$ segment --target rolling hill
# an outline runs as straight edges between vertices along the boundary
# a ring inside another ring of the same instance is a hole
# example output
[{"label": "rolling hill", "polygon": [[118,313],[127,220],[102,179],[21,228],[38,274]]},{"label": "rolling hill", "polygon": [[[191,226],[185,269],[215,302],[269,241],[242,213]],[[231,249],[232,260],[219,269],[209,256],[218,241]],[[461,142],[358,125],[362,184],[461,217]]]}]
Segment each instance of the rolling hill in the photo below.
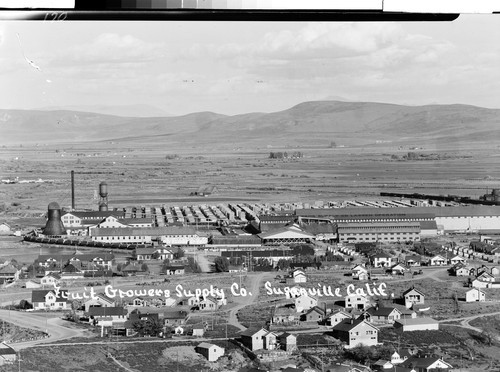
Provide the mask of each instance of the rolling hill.
[{"label": "rolling hill", "polygon": [[452,140],[493,140],[500,135],[500,110],[464,105],[443,105],[409,106],[390,104],[362,102],[314,101],[299,104],[289,109],[272,113],[252,113],[230,116],[207,112],[201,112],[175,117],[126,117],[74,111],[66,111],[0,110],[0,126],[3,143],[88,142],[126,138],[130,140],[159,136],[168,140],[185,141],[193,143],[207,141],[211,143],[242,143],[246,141],[267,141],[271,138],[276,140],[292,142],[296,141],[325,139],[331,136],[366,139],[381,138],[397,139],[410,138]]}]

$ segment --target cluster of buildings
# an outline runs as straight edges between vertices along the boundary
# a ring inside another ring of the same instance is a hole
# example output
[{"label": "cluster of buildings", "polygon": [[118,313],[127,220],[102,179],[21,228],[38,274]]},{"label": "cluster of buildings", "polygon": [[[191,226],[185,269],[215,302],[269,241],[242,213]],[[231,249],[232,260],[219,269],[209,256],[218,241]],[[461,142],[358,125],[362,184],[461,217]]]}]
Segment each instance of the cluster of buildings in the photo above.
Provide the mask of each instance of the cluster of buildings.
[{"label": "cluster of buildings", "polygon": [[[332,304],[327,301],[320,303],[317,297],[306,294],[302,294],[292,299],[294,303],[275,308],[270,323],[270,330],[284,330],[288,327],[292,326],[296,328],[299,323],[321,324],[329,328],[328,334],[340,341],[348,350],[360,345],[369,346],[380,345],[379,338],[380,327],[392,326],[397,332],[428,331],[439,330],[439,322],[427,316],[421,315],[430,308],[425,305],[425,295],[419,290],[413,287],[403,292],[399,300],[400,304],[381,305],[377,303],[373,304],[369,297],[361,295],[347,295],[341,305],[337,302]],[[420,358],[408,350],[405,349],[392,353],[390,360],[379,360],[374,367],[379,370],[388,371],[430,371],[440,367],[442,371],[452,370],[452,366],[440,358]],[[247,337],[256,337],[255,343],[259,347],[265,347],[273,342],[274,338],[266,329],[258,332],[249,331]]]},{"label": "cluster of buildings", "polygon": [[[500,232],[500,206],[471,205],[467,206],[417,206],[401,201],[386,201],[384,205],[374,202],[357,203],[321,208],[311,205],[290,205],[286,208],[279,209],[263,204],[233,204],[213,206],[206,205],[194,206],[151,208],[143,208],[141,212],[126,209],[109,211],[72,211],[62,212],[56,202],[49,205],[49,217],[52,210],[57,209],[62,224],[48,222],[43,234],[47,236],[67,235],[85,237],[94,242],[114,244],[150,244],[155,241],[167,245],[188,245],[201,247],[223,245],[216,242],[219,235],[216,231],[216,227],[233,226],[245,227],[246,232],[237,234],[232,231],[228,236],[237,242],[232,245],[244,245],[249,236],[255,236],[257,244],[264,246],[275,246],[318,241],[331,242],[402,242],[415,241],[449,232],[466,232],[495,233]],[[235,220],[235,216],[239,216],[239,222]]]},{"label": "cluster of buildings", "polygon": [[216,311],[227,304],[227,300],[223,298],[210,297],[202,298],[189,297],[180,299],[145,296],[141,294],[124,298],[113,298],[103,293],[85,297],[81,294],[72,292],[66,289],[47,288],[49,289],[33,289],[31,297],[33,310],[74,310],[81,319],[86,319],[89,324],[101,328],[102,332],[131,336],[136,333],[134,325],[135,321],[153,321],[160,324],[167,333],[167,328],[177,335],[190,334],[194,336],[203,336],[206,329],[206,325],[187,324],[194,310],[210,312]]}]

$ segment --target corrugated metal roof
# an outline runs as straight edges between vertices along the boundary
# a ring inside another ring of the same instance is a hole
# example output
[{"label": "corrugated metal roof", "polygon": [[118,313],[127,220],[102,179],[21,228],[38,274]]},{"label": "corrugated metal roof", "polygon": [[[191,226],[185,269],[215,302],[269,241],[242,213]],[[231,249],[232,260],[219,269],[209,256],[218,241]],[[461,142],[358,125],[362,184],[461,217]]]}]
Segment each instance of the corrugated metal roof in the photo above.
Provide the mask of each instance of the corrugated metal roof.
[{"label": "corrugated metal roof", "polygon": [[126,315],[129,313],[128,312],[125,308],[121,307],[90,307],[88,312],[90,317],[91,316],[112,316],[116,315],[119,316]]},{"label": "corrugated metal roof", "polygon": [[500,206],[470,205],[472,206],[438,207],[403,207],[381,208],[360,207],[358,208],[334,208],[312,209],[298,209],[294,211],[297,216],[347,216],[351,217],[360,216],[374,217],[379,216],[391,217],[395,218],[399,216],[404,217],[421,218],[425,217],[430,218],[438,217],[481,216],[500,216]]},{"label": "corrugated metal roof", "polygon": [[436,221],[420,221],[420,226],[421,230],[437,230],[437,225]]},{"label": "corrugated metal roof", "polygon": [[63,216],[69,214],[70,214],[81,219],[102,219],[111,216],[113,216],[117,218],[122,218],[125,216],[125,212],[121,211],[73,211],[71,212],[66,212],[61,215]]},{"label": "corrugated metal roof", "polygon": [[188,227],[180,227],[170,226],[168,227],[151,227],[141,228],[137,227],[129,228],[96,228],[91,230],[91,235],[94,236],[158,236],[181,235],[197,235],[196,230]]}]

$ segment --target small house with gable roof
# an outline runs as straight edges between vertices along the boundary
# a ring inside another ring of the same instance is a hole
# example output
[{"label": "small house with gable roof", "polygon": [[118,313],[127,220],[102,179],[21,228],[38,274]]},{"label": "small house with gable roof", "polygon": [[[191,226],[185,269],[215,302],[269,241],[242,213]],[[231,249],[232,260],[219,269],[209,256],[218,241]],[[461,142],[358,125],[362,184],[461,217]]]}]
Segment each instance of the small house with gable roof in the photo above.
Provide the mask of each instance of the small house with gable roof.
[{"label": "small house with gable roof", "polygon": [[241,340],[244,346],[245,346],[252,351],[264,349],[264,336],[269,332],[263,328],[258,329],[254,328],[249,328],[241,333]]},{"label": "small house with gable roof", "polygon": [[400,319],[402,314],[397,308],[391,307],[382,307],[376,306],[368,309],[363,315],[368,322],[373,323],[387,323],[391,324]]},{"label": "small house with gable roof", "polygon": [[404,319],[398,320],[394,322],[394,328],[399,331],[405,332],[412,331],[439,330],[439,322],[433,318],[427,317],[421,317],[419,318],[414,318]]},{"label": "small house with gable roof", "polygon": [[100,293],[95,296],[95,298],[91,298],[83,303],[86,312],[88,312],[90,307],[114,307],[116,304],[115,300],[112,299],[108,297],[103,293]]},{"label": "small house with gable roof", "polygon": [[1,343],[0,344],[0,366],[8,364],[13,364],[16,360],[17,354],[15,350],[4,342],[3,342]]},{"label": "small house with gable roof", "polygon": [[295,307],[297,312],[301,312],[312,308],[318,304],[318,299],[315,297],[311,296],[308,294],[303,294],[298,297],[296,297],[294,301],[295,303]]},{"label": "small house with gable roof", "polygon": [[70,309],[69,303],[67,302],[68,296],[68,290],[60,290],[58,297],[55,290],[32,290],[32,302],[34,310],[65,310]]},{"label": "small house with gable roof", "polygon": [[468,302],[482,302],[486,301],[486,294],[485,292],[478,288],[473,288],[469,290],[468,290],[465,295],[465,301]]},{"label": "small house with gable roof", "polygon": [[406,266],[411,267],[417,267],[421,266],[421,262],[422,260],[421,256],[417,255],[408,255],[410,256],[405,256],[404,262]]},{"label": "small house with gable roof", "polygon": [[326,325],[330,326],[334,326],[339,323],[346,319],[350,319],[353,316],[349,314],[343,310],[339,309],[328,315],[327,316],[326,321]]},{"label": "small house with gable roof", "polygon": [[373,255],[370,257],[370,261],[373,267],[387,267],[391,266],[393,258],[387,254],[382,252],[383,253],[378,253]]},{"label": "small house with gable roof", "polygon": [[345,297],[345,309],[348,310],[348,309],[363,310],[367,309],[370,305],[370,301],[367,296],[359,295],[348,295],[346,296]]},{"label": "small house with gable roof", "polygon": [[378,328],[363,319],[346,319],[332,328],[332,336],[346,343],[345,348],[353,348],[359,345],[369,346],[378,345]]},{"label": "small house with gable roof", "polygon": [[446,258],[445,258],[440,255],[436,255],[430,259],[429,264],[432,266],[442,266],[447,264],[447,262]]},{"label": "small house with gable roof", "polygon": [[61,276],[60,275],[56,273],[50,272],[42,278],[41,277],[40,281],[43,286],[49,286],[53,287],[54,286],[58,286],[60,282],[61,278]]},{"label": "small house with gable roof", "polygon": [[414,356],[409,358],[401,364],[404,367],[411,368],[417,372],[429,372],[440,371],[444,372],[452,369],[453,367],[448,363],[438,357],[434,357],[420,358]]},{"label": "small house with gable roof", "polygon": [[407,308],[411,308],[414,305],[423,305],[425,301],[425,295],[420,291],[418,290],[413,287],[403,292],[402,297]]},{"label": "small house with gable roof", "polygon": [[295,351],[297,347],[297,338],[295,335],[285,332],[278,336],[278,341],[281,349],[285,350],[286,351]]},{"label": "small house with gable roof", "polygon": [[113,326],[113,323],[119,321],[126,321],[127,319],[128,312],[125,308],[121,307],[90,307],[87,313],[89,317],[89,324],[97,326]]},{"label": "small house with gable roof", "polygon": [[2,267],[0,267],[0,279],[9,280],[18,280],[21,272],[22,271],[10,263]]},{"label": "small house with gable roof", "polygon": [[209,362],[213,362],[218,360],[220,357],[224,355],[225,349],[217,345],[205,342],[202,342],[195,348],[196,352],[204,356]]}]

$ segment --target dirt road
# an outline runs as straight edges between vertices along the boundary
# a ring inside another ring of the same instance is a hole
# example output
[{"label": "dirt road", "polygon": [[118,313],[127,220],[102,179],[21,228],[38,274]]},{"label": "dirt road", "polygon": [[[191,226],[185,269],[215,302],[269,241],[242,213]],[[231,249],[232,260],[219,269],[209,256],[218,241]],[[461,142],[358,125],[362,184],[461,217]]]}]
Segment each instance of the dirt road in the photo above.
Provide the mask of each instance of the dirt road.
[{"label": "dirt road", "polygon": [[18,326],[33,329],[49,333],[49,337],[43,339],[31,341],[10,344],[16,351],[26,348],[44,343],[51,343],[51,342],[84,336],[87,331],[75,328],[69,328],[64,325],[68,324],[57,316],[60,314],[50,317],[45,317],[49,314],[26,312],[11,311],[5,310],[0,310],[0,318],[7,322],[13,323]]},{"label": "dirt road", "polygon": [[[443,323],[455,321],[460,321],[460,325],[454,325],[456,326],[473,330],[479,333],[483,333],[483,329],[472,326],[470,323],[473,320],[482,317],[500,315],[500,311],[496,312],[479,314],[471,316],[459,318],[448,319],[438,321],[441,323]],[[498,335],[496,339],[500,341],[500,337]]]},{"label": "dirt road", "polygon": [[259,295],[260,286],[263,281],[269,279],[273,278],[273,273],[265,272],[254,274],[248,274],[247,279],[249,283],[246,290],[253,295],[246,296],[234,297],[234,301],[238,303],[236,306],[231,309],[229,314],[228,323],[242,330],[247,329],[238,321],[237,314],[239,310],[256,302]]}]

